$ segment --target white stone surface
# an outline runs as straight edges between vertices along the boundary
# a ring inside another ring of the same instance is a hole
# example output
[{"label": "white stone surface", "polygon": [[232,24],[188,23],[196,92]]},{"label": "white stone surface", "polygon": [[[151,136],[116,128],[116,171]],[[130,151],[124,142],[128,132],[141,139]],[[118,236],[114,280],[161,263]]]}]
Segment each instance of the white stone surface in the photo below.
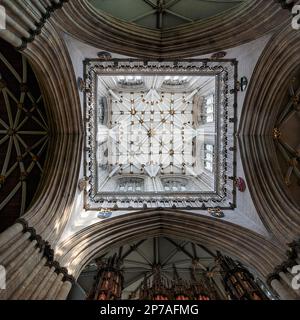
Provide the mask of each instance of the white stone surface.
[{"label": "white stone surface", "polygon": [[[237,209],[225,211],[225,220],[252,230],[267,237],[268,233],[260,220],[255,208],[248,189],[243,193],[237,191]],[[236,58],[239,63],[238,72],[239,78],[246,76],[250,82],[253,71],[257,62],[271,35],[268,35],[238,47],[227,50],[227,54],[226,58]],[[97,216],[97,211],[85,211],[83,208],[83,194],[78,189],[72,215],[63,235],[61,241],[84,228],[97,223],[101,223],[101,221]],[[82,61],[87,58],[96,58],[98,53],[101,49],[93,48],[74,39],[65,34],[65,40],[68,47],[75,71],[76,77],[83,77],[83,65]],[[238,92],[238,117],[240,119],[246,92]],[[240,157],[238,151],[237,176],[244,177],[244,173]],[[130,211],[114,211],[111,217],[114,217],[130,213]],[[194,210],[190,214],[199,214],[208,216],[207,211],[199,210]],[[111,54],[115,58],[128,58],[117,54]],[[80,174],[81,179],[83,176],[83,165]],[[81,101],[83,105],[83,95],[80,93]],[[197,58],[210,57],[210,55],[197,57]]]}]

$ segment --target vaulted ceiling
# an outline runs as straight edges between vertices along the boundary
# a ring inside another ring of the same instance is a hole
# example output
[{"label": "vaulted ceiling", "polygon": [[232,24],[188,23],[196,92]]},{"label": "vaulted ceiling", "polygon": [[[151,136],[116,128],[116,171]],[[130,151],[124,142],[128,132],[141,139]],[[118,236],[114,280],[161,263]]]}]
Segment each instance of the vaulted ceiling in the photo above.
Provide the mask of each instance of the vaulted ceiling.
[{"label": "vaulted ceiling", "polygon": [[89,0],[92,5],[96,8],[104,12],[123,20],[149,28],[162,29],[170,28],[188,23],[192,23],[199,20],[211,17],[230,9],[244,2],[246,0],[163,0]]},{"label": "vaulted ceiling", "polygon": [[42,97],[34,74],[25,57],[3,41],[0,41],[0,60],[0,232],[4,230],[18,218],[25,213],[34,197],[42,174],[48,140],[48,126]]},{"label": "vaulted ceiling", "polygon": [[171,281],[175,275],[186,281],[192,280],[191,276],[200,277],[202,274],[210,277],[211,281],[215,281],[220,275],[216,267],[216,252],[212,251],[201,244],[194,243],[187,241],[174,239],[169,237],[155,237],[138,241],[112,250],[98,257],[88,264],[79,277],[78,282],[88,295],[92,287],[97,271],[97,262],[106,261],[106,259],[116,254],[118,259],[122,262],[121,270],[124,276],[124,282],[123,299],[134,298],[142,284],[145,277],[150,280],[156,272],[156,268],[159,267],[163,279],[167,281]]},{"label": "vaulted ceiling", "polygon": [[[44,24],[40,34],[25,49],[26,55],[30,57],[38,74],[47,105],[51,106],[51,124],[59,129],[50,154],[53,161],[49,164],[43,197],[48,202],[39,201],[39,207],[28,215],[29,224],[37,228],[39,234],[55,243],[61,235],[74,207],[74,212],[78,212],[78,204],[75,200],[75,186],[78,182],[80,167],[82,128],[81,112],[74,71],[79,69],[78,64],[72,69],[70,56],[74,57],[76,50],[68,52],[64,40],[68,37],[62,37],[62,30],[97,50],[101,49],[126,55],[159,59],[162,58],[175,59],[206,54],[238,46],[275,30],[274,36],[270,41],[255,69],[254,75],[250,80],[245,105],[253,117],[260,117],[254,122],[248,112],[245,118],[250,130],[241,130],[246,136],[243,147],[248,186],[259,213],[272,238],[280,239],[282,245],[299,234],[299,209],[291,205],[289,201],[277,200],[272,196],[286,194],[272,187],[279,185],[277,180],[268,179],[275,170],[270,170],[269,162],[263,167],[267,146],[275,147],[269,141],[272,137],[272,131],[268,130],[266,139],[261,142],[255,136],[260,134],[259,129],[267,123],[274,123],[270,120],[280,99],[282,83],[287,83],[288,77],[299,63],[299,33],[291,30],[287,12],[281,9],[277,1],[246,1],[241,12],[233,8],[224,20],[212,17],[175,29],[152,30],[127,22],[118,23],[118,20],[92,8],[84,0],[65,3],[63,9],[54,13],[54,17]],[[11,217],[11,222],[30,205],[24,195],[30,190],[32,199],[39,179],[42,163],[42,155],[39,159],[39,149],[34,151],[27,146],[37,146],[40,131],[44,136],[47,131],[47,122],[40,106],[41,114],[36,114],[40,103],[38,91],[32,90],[37,85],[25,84],[25,60],[19,55],[19,63],[8,73],[15,82],[12,86],[5,74],[1,83],[2,90],[11,86],[11,102],[7,103],[4,93],[1,97],[1,133],[1,164],[9,163],[1,175],[1,214]],[[146,227],[164,225],[165,231],[179,217],[174,228],[179,234],[181,227],[195,228],[194,233],[198,240],[202,228],[202,237],[210,242],[215,232],[214,241],[232,248],[245,258],[260,264],[264,274],[282,257],[278,254],[278,248],[266,239],[239,227],[222,222],[198,216],[173,211],[162,219],[163,213],[149,213],[146,220],[141,220],[141,228],[135,232],[144,235]],[[130,222],[125,215],[112,221],[109,229],[95,230],[100,244],[104,245],[101,236],[116,235],[116,221],[121,225],[118,237],[128,238],[128,229],[134,225],[139,217],[148,214],[143,212],[132,217]],[[297,153],[292,152],[291,162],[283,158],[282,175],[293,167],[293,184],[298,163],[298,141],[289,138],[283,129],[281,138],[288,138],[290,144]],[[12,43],[17,47],[21,46],[24,33],[28,42],[33,40],[29,35],[33,33],[32,24],[16,30],[10,25],[8,31],[14,35]],[[77,272],[77,265],[85,263],[82,255],[77,260],[70,254],[65,260],[65,265],[70,266]],[[24,119],[24,130],[14,129],[14,121],[19,109],[21,124]],[[82,233],[77,232],[81,248],[85,245],[90,250],[91,240],[83,242]],[[29,184],[29,180],[35,169],[39,170],[37,176],[32,178],[34,184]],[[15,57],[13,51],[8,51],[7,61]],[[255,239],[253,249],[249,256],[251,239]],[[16,175],[8,174],[7,169],[12,167]],[[287,28],[281,28],[281,24],[286,22]],[[260,172],[271,172],[266,177]],[[260,252],[259,259],[256,259],[256,251]],[[27,87],[34,98],[30,99]],[[15,106],[12,112],[6,110]],[[28,102],[21,101],[25,96]],[[15,146],[19,143],[21,151]],[[12,202],[11,210],[6,212]],[[271,151],[268,156],[274,158]],[[2,58],[3,68],[6,63]],[[28,158],[25,163],[23,156]],[[178,1],[177,6],[184,1]],[[228,22],[224,28],[224,21]],[[267,95],[265,100],[261,97]],[[275,259],[270,260],[269,255]]]},{"label": "vaulted ceiling", "polygon": [[281,171],[280,177],[288,189],[291,196],[296,203],[300,205],[300,200],[299,196],[300,192],[300,167],[299,163],[300,153],[300,139],[299,134],[295,134],[295,132],[300,132],[300,77],[298,72],[291,80],[281,108],[278,116],[276,125],[273,131],[273,135],[278,161]]}]

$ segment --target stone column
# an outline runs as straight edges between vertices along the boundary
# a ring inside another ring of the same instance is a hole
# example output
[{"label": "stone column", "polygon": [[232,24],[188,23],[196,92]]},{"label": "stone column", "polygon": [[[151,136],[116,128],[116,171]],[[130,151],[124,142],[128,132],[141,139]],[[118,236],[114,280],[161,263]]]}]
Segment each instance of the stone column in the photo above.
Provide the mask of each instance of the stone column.
[{"label": "stone column", "polygon": [[39,248],[36,248],[34,252],[28,257],[24,261],[24,262],[18,269],[14,270],[10,273],[11,272],[8,272],[7,277],[7,289],[5,290],[7,295],[7,299],[11,299],[12,294],[16,291],[33,271],[40,261],[42,257],[40,251],[39,253]]},{"label": "stone column", "polygon": [[15,223],[14,225],[10,227],[2,233],[0,235],[0,252],[2,252],[2,247],[5,246],[9,242],[15,237],[23,231],[23,225],[20,223]]},{"label": "stone column", "polygon": [[36,252],[37,241],[35,240],[33,241],[28,241],[28,243],[26,243],[26,247],[24,249],[22,248],[21,247],[22,251],[17,250],[16,255],[13,256],[11,260],[9,260],[6,266],[6,269],[8,273],[18,269],[28,258],[29,257],[31,257],[31,253],[32,255],[35,250]]},{"label": "stone column", "polygon": [[63,273],[59,273],[56,278],[50,289],[47,294],[45,298],[45,300],[54,300],[58,291],[58,290],[56,289],[61,288],[61,284],[63,284],[63,279],[64,275]]},{"label": "stone column", "polygon": [[55,300],[66,300],[70,291],[72,287],[72,282],[69,280],[68,280],[64,282],[60,290],[55,298]]},{"label": "stone column", "polygon": [[46,295],[47,291],[47,288],[45,291],[45,288],[51,277],[54,274],[55,268],[54,266],[48,267],[50,266],[47,266],[48,270],[45,277],[44,278],[38,286],[36,290],[32,295],[30,298],[30,300],[39,300]]},{"label": "stone column", "polygon": [[67,294],[68,285],[63,284],[64,279],[68,279],[71,283],[73,278],[69,275],[67,269],[61,267],[57,261],[54,261],[54,252],[49,243],[44,241],[36,232],[34,228],[28,227],[28,223],[23,219],[19,219],[17,223],[0,235],[0,264],[4,266],[7,272],[6,282],[7,288],[0,291],[0,299],[4,300],[13,299],[31,300],[38,299],[54,299],[57,295],[61,297]]},{"label": "stone column", "polygon": [[38,271],[36,275],[28,286],[24,292],[21,296],[21,299],[26,300],[32,299],[32,297],[38,289],[43,280],[47,275],[50,269],[49,267],[44,264],[42,268]]},{"label": "stone column", "polygon": [[14,255],[15,257],[16,251],[16,250],[30,238],[31,234],[29,232],[25,232],[20,238],[20,239],[16,241],[10,246],[9,246],[6,251],[3,247],[3,250],[0,255],[0,263],[6,264],[5,263],[6,259],[12,255]]},{"label": "stone column", "polygon": [[0,37],[15,47],[19,48],[20,47],[23,45],[23,41],[13,33],[8,30],[1,30],[0,35]]},{"label": "stone column", "polygon": [[49,279],[45,285],[39,296],[36,298],[39,300],[46,300],[49,292],[54,284],[56,280],[58,275],[57,274],[54,270]]},{"label": "stone column", "polygon": [[12,296],[11,299],[14,300],[18,300],[18,299],[22,300],[26,300],[30,295],[30,289],[32,286],[33,282],[36,278],[36,277],[40,272],[45,264],[47,260],[44,256],[40,262],[35,268],[33,272],[30,275],[19,288]]}]

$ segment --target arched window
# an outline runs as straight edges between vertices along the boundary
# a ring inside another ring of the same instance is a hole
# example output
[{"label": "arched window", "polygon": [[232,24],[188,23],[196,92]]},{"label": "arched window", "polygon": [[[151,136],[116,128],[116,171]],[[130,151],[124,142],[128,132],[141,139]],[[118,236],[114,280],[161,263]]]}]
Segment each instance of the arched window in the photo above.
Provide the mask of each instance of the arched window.
[{"label": "arched window", "polygon": [[204,98],[202,111],[203,117],[203,123],[210,123],[214,122],[214,96],[212,93]]},{"label": "arched window", "polygon": [[120,178],[118,182],[118,191],[125,192],[140,192],[144,190],[144,180],[140,178]]},{"label": "arched window", "polygon": [[207,171],[212,172],[213,172],[214,153],[214,146],[211,144],[204,143],[204,167]]},{"label": "arched window", "polygon": [[163,179],[162,182],[163,186],[165,191],[175,192],[179,191],[178,192],[186,191],[188,182],[186,179],[181,179],[172,178],[168,179]]},{"label": "arched window", "polygon": [[143,84],[144,83],[142,77],[143,76],[135,75],[129,75],[127,76],[119,76],[118,79],[118,84],[124,86],[139,86]]},{"label": "arched window", "polygon": [[182,76],[184,77],[178,76],[165,76],[163,83],[163,85],[170,86],[179,86],[186,85],[189,81],[189,77],[187,76]]}]

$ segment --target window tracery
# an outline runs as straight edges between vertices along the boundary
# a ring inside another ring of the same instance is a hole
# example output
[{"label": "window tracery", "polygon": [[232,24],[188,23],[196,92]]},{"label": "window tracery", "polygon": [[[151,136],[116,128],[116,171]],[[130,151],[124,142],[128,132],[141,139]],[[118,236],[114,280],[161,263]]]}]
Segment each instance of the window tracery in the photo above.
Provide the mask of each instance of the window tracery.
[{"label": "window tracery", "polygon": [[144,180],[140,178],[120,178],[118,181],[118,190],[122,192],[140,192],[144,190]]},{"label": "window tracery", "polygon": [[205,143],[204,146],[204,168],[211,173],[213,172],[214,162],[214,146],[211,144]]},{"label": "window tracery", "polygon": [[210,94],[204,98],[202,111],[203,113],[203,122],[206,123],[213,123],[214,121],[214,95],[212,94]]}]

